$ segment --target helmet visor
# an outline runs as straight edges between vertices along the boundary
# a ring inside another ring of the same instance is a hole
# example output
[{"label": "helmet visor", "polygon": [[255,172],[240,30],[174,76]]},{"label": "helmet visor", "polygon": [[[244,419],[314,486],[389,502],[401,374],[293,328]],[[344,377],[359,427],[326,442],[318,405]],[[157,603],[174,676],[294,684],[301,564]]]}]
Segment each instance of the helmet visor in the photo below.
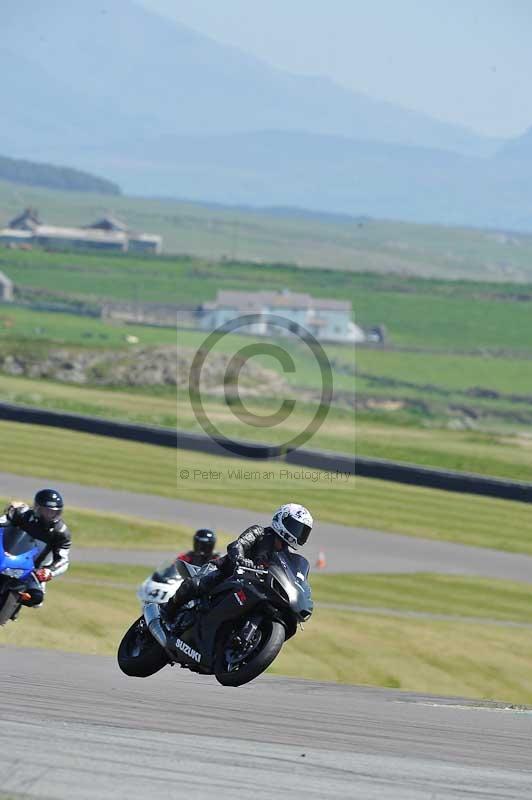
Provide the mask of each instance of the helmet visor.
[{"label": "helmet visor", "polygon": [[297,541],[298,545],[303,546],[307,541],[311,531],[311,527],[292,517],[286,517],[282,523],[285,528]]},{"label": "helmet visor", "polygon": [[194,550],[197,554],[202,555],[210,555],[213,553],[214,545],[213,541],[206,541],[196,540],[194,543]]},{"label": "helmet visor", "polygon": [[39,518],[48,523],[53,523],[60,519],[61,513],[61,509],[56,509],[38,505],[35,509],[36,514]]},{"label": "helmet visor", "polygon": [[197,531],[194,537],[194,551],[201,555],[211,555],[214,549],[215,539],[214,533],[210,531]]}]

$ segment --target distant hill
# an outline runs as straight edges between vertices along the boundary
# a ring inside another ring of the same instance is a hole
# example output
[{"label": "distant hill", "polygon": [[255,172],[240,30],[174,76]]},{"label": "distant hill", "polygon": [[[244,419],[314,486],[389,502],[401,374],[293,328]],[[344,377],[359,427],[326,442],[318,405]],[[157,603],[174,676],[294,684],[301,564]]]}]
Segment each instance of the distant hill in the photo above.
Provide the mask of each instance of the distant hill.
[{"label": "distant hill", "polygon": [[0,179],[19,184],[30,186],[37,186],[52,189],[81,192],[89,192],[107,195],[121,195],[120,187],[115,183],[82,171],[66,167],[9,158],[0,156]]},{"label": "distant hill", "polygon": [[499,144],[462,128],[341,87],[325,77],[300,77],[272,67],[251,56],[141,8],[130,0],[101,0],[96,4],[80,0],[49,0],[44,4],[29,0],[2,0],[2,47],[0,51],[0,74],[10,76],[0,87],[1,107],[9,109],[10,126],[1,126],[0,151],[8,141],[15,148],[33,148],[32,152],[59,152],[60,148],[78,157],[83,146],[99,152],[127,153],[129,144],[157,134],[192,135],[274,130],[305,131],[453,150],[482,156],[492,152]]},{"label": "distant hill", "polygon": [[502,160],[508,160],[532,163],[532,126],[523,135],[508,142],[498,151],[497,157]]},{"label": "distant hill", "polygon": [[[145,150],[142,142],[132,148],[130,159],[114,166],[114,177],[124,186],[130,186],[135,194],[141,194],[246,206],[274,206],[301,208],[312,211],[418,222],[522,230],[532,230],[532,163],[503,163],[501,159],[479,159],[441,150],[297,132],[270,131],[236,135],[160,137]],[[89,161],[88,167],[95,170],[100,162],[96,159]],[[104,162],[106,172],[113,167],[110,162]]]},{"label": "distant hill", "polygon": [[12,157],[68,164],[110,177],[129,193],[192,199],[237,205],[295,207],[341,215],[381,217],[426,222],[532,230],[532,164],[527,136],[510,144],[497,141],[342,87],[325,78],[295,76],[139,7],[133,0],[100,0],[95,4],[80,0],[2,0],[2,46],[0,50],[0,102],[10,124],[0,125],[0,152]]},{"label": "distant hill", "polygon": [[[373,219],[338,217],[305,212],[283,213],[262,209],[117,196],[112,198],[85,193],[68,193],[18,185],[0,181],[0,229],[26,206],[37,209],[40,217],[49,224],[75,226],[84,225],[105,214],[113,214],[124,220],[132,229],[155,231],[164,237],[165,253],[188,254],[214,259],[235,260],[248,263],[250,272],[258,276],[262,272],[252,267],[255,262],[292,264],[346,271],[388,274],[382,285],[392,291],[395,284],[393,274],[451,279],[525,283],[532,284],[532,235],[512,234],[495,231],[423,225]],[[0,268],[9,275],[14,253],[0,250]],[[33,267],[20,275],[28,285],[32,285],[35,273]],[[95,279],[108,281],[107,266],[102,262]],[[527,300],[531,292],[516,290],[515,299]],[[73,267],[73,273],[66,269],[64,277],[74,281],[76,271]],[[363,309],[367,298],[362,292],[357,301]],[[42,272],[48,257],[42,254],[43,263],[37,271]],[[297,268],[286,266],[287,274],[297,273]],[[200,280],[204,273],[198,265],[197,275]],[[159,273],[153,263],[146,269]],[[29,267],[34,256],[27,254]],[[386,318],[387,312],[383,310],[379,317]],[[237,281],[230,288],[240,288]],[[211,276],[216,282],[216,269]]]}]

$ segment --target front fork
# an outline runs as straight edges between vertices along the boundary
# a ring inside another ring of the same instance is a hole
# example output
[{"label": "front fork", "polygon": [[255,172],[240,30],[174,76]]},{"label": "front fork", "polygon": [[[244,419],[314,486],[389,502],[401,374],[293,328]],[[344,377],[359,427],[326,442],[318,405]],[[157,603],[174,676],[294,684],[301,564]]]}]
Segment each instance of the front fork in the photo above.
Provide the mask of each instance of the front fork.
[{"label": "front fork", "polygon": [[241,646],[241,647],[246,648],[250,646],[260,625],[263,616],[256,613],[247,620],[241,630],[233,638],[233,643]]}]

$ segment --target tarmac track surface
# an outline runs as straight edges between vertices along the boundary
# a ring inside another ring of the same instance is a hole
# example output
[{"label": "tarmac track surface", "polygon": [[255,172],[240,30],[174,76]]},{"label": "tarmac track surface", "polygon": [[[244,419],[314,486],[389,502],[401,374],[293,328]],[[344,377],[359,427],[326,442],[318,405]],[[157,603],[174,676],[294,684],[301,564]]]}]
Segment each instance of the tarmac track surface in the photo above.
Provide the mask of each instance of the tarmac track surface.
[{"label": "tarmac track surface", "polygon": [[[521,555],[352,527],[318,522],[310,542],[305,548],[305,554],[311,564],[315,562],[320,549],[324,550],[327,558],[326,572],[384,572],[388,573],[433,572],[474,575],[519,581],[532,582],[532,556]],[[57,486],[64,494],[70,506],[104,512],[128,515],[147,520],[198,527],[210,526],[235,535],[254,522],[268,523],[267,517],[257,512],[154,496],[61,482]],[[166,558],[175,557],[175,552],[80,549],[73,549],[73,557],[78,561],[140,564],[149,567],[155,567]],[[54,479],[23,477],[0,472],[0,496],[31,498],[36,490]]]},{"label": "tarmac track surface", "polygon": [[144,800],[153,797],[232,800],[252,797],[256,800],[291,797],[318,800],[357,798],[361,800],[526,800],[532,796],[532,761],[531,757],[532,711],[476,707],[469,701],[415,695],[393,691],[265,677],[239,689],[221,688],[213,678],[196,676],[174,666],[146,680],[123,677],[112,658],[0,647],[0,795],[20,795],[41,800]]}]

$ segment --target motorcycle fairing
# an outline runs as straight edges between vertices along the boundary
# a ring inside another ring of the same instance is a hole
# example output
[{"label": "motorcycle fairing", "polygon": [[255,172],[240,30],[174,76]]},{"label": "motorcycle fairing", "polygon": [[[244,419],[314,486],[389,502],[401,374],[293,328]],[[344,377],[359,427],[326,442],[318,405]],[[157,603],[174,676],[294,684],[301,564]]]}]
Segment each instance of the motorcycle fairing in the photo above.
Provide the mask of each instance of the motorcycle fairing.
[{"label": "motorcycle fairing", "polygon": [[21,569],[25,572],[20,576],[20,580],[23,580],[29,576],[33,570],[35,565],[35,560],[41,550],[40,546],[36,544],[34,539],[26,533],[18,529],[11,525],[0,526],[0,573],[6,569]]},{"label": "motorcycle fairing", "polygon": [[299,621],[303,621],[311,616],[313,609],[310,586],[306,580],[310,569],[308,561],[300,555],[290,552],[279,552],[273,557],[270,565],[268,578],[271,588],[280,598],[288,601],[291,609]]},{"label": "motorcycle fairing", "polygon": [[250,611],[266,599],[260,587],[250,582],[244,582],[228,579],[215,588],[211,595],[211,605],[206,611],[196,612],[195,623],[177,638],[201,654],[201,661],[197,663],[180,650],[177,654],[179,659],[189,665],[193,664],[196,668],[200,667],[208,671],[212,671],[214,662],[217,637],[222,626],[241,617],[249,616]]}]

